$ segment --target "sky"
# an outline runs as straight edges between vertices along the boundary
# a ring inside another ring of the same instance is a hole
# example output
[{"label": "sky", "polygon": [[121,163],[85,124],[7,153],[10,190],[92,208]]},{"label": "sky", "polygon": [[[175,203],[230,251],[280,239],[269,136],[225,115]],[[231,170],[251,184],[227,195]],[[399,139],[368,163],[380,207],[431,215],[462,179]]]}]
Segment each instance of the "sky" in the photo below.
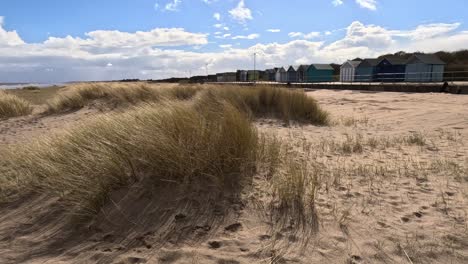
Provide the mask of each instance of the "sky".
[{"label": "sky", "polygon": [[180,0],[1,0],[0,5],[0,83],[11,82],[34,82],[51,83],[73,81],[115,80],[124,78],[155,79],[171,77],[184,77],[253,68],[253,54],[257,53],[257,67],[261,69],[300,64],[323,63],[340,63],[357,57],[366,58],[403,50],[409,52],[453,51],[468,47],[468,9],[466,0],[427,1],[423,0]]}]

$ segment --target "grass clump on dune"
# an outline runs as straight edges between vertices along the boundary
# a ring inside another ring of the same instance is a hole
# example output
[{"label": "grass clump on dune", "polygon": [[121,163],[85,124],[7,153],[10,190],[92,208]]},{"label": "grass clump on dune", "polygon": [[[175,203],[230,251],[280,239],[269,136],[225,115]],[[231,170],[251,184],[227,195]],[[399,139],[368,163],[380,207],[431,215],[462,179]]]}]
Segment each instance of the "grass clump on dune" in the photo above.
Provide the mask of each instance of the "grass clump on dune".
[{"label": "grass clump on dune", "polygon": [[327,112],[323,110],[313,98],[308,96],[303,90],[294,90],[264,86],[250,88],[240,87],[231,87],[213,88],[216,94],[222,98],[229,101],[242,110],[247,112],[256,117],[270,117],[282,119],[286,123],[293,121],[318,125],[329,125],[329,116]]},{"label": "grass clump on dune", "polygon": [[32,113],[32,108],[29,102],[16,96],[0,90],[0,119],[28,115]]},{"label": "grass clump on dune", "polygon": [[57,135],[42,138],[33,143],[19,146],[8,151],[3,160],[3,181],[8,181],[3,193],[11,192],[12,183],[16,183],[18,188],[28,188],[37,192],[50,193],[61,196],[72,212],[82,214],[95,214],[106,201],[111,191],[144,179],[173,182],[180,184],[198,184],[203,181],[202,177],[208,178],[221,185],[227,181],[234,181],[233,177],[250,176],[256,159],[257,131],[245,115],[226,102],[213,103],[205,102],[205,108],[198,108],[189,103],[172,101],[158,105],[144,104],[126,112],[103,115]]},{"label": "grass clump on dune", "polygon": [[[210,191],[225,197],[225,191],[240,195],[235,190],[252,181],[253,175],[264,175],[274,191],[273,200],[276,215],[284,223],[300,214],[305,218],[314,219],[313,190],[314,183],[306,166],[291,165],[295,155],[284,151],[289,148],[277,138],[258,134],[252,119],[259,117],[271,117],[323,125],[327,123],[328,116],[312,98],[308,98],[305,93],[266,87],[254,88],[225,88],[216,89],[181,86],[158,91],[153,99],[163,94],[157,102],[147,103],[147,99],[131,101],[127,98],[138,98],[140,92],[112,88],[112,92],[122,91],[120,95],[111,95],[112,98],[126,98],[122,101],[140,103],[123,111],[98,115],[87,121],[56,134],[44,136],[26,144],[12,146],[1,152],[0,169],[0,196],[6,199],[32,191],[61,197],[61,201],[71,213],[86,216],[95,215],[109,201],[115,191],[140,184],[152,183],[159,187],[163,184],[170,184],[171,188],[203,189],[210,185]],[[107,91],[98,92],[96,88],[74,91],[75,97],[96,98]],[[57,108],[61,111],[67,108]]]},{"label": "grass clump on dune", "polygon": [[61,93],[47,103],[47,113],[58,113],[80,109],[93,103],[99,101],[107,106],[114,107],[131,106],[140,103],[157,102],[165,98],[185,100],[192,98],[198,92],[199,88],[195,87],[177,87],[167,88],[141,83],[132,84],[128,83],[83,83],[70,86]]},{"label": "grass clump on dune", "polygon": [[108,106],[117,107],[123,107],[140,103],[159,102],[166,99],[173,100],[189,100],[196,96],[200,91],[204,92],[201,97],[213,94],[219,99],[228,101],[240,110],[253,117],[264,117],[279,118],[287,123],[294,121],[319,125],[329,125],[329,114],[320,108],[317,102],[303,91],[264,86],[248,87],[228,86],[205,88],[198,86],[181,86],[167,87],[144,84],[100,83],[84,83],[71,86],[53,99],[48,102],[47,113],[59,113],[79,109],[99,101]]},{"label": "grass clump on dune", "polygon": [[46,112],[53,113],[65,112],[72,110],[77,110],[82,108],[97,100],[104,100],[108,103],[113,104],[134,104],[143,101],[157,101],[160,97],[159,90],[145,85],[118,84],[108,83],[84,83],[82,84],[77,84],[69,87],[47,103],[48,107]]}]

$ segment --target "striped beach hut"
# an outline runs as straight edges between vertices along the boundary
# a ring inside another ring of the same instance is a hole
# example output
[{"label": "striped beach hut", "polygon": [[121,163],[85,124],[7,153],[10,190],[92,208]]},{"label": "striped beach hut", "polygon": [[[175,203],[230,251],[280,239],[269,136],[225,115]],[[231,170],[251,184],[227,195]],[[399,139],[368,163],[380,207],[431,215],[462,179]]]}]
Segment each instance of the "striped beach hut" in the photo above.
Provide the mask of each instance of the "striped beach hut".
[{"label": "striped beach hut", "polygon": [[353,82],[355,81],[356,73],[356,68],[360,65],[361,61],[349,61],[349,60],[342,64],[342,65],[340,68],[340,82]]},{"label": "striped beach hut", "polygon": [[287,82],[287,73],[283,66],[279,68],[275,68],[277,69],[275,75],[275,81],[283,83],[283,82]]}]

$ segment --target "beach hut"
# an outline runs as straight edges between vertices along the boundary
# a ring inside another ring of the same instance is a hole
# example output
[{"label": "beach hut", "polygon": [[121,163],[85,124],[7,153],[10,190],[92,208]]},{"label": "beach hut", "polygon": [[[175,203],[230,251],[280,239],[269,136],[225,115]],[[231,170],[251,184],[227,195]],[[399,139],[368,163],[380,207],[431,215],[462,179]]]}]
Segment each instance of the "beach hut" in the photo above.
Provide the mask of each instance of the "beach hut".
[{"label": "beach hut", "polygon": [[236,80],[239,82],[247,82],[247,71],[243,70],[238,70],[236,74]]},{"label": "beach hut", "polygon": [[298,71],[299,66],[289,66],[288,70],[287,71],[287,82],[290,83],[294,83],[298,81],[297,71]]},{"label": "beach hut", "polygon": [[377,65],[379,64],[380,60],[381,59],[365,59],[356,67],[355,80],[361,82],[371,82],[375,81],[375,75],[377,71]]},{"label": "beach hut", "polygon": [[394,56],[389,56],[383,58],[376,67],[376,73],[377,81],[384,82],[401,82],[405,81],[406,65],[406,60],[400,57]]},{"label": "beach hut", "polygon": [[287,73],[285,69],[283,68],[285,67],[280,67],[282,68],[275,68],[277,69],[275,75],[275,81],[278,82],[287,82]]},{"label": "beach hut", "polygon": [[218,73],[216,74],[217,82],[224,82],[224,78],[223,73]]},{"label": "beach hut", "polygon": [[300,65],[297,70],[297,82],[306,82],[307,80],[307,71],[310,65]]},{"label": "beach hut", "polygon": [[445,63],[440,58],[435,55],[429,54],[417,54],[410,57],[407,62],[406,69],[406,73],[405,80],[408,82],[442,82],[444,73]]},{"label": "beach hut", "polygon": [[255,81],[259,81],[260,73],[261,72],[257,70],[253,71],[255,70],[249,70],[247,73],[247,80],[250,82]]},{"label": "beach hut", "polygon": [[237,73],[235,72],[227,72],[223,73],[223,81],[226,82],[236,82],[237,80]]},{"label": "beach hut", "polygon": [[340,68],[340,82],[354,82],[355,80],[356,72],[356,68],[360,65],[361,61],[349,61],[349,60],[342,64],[342,65]]},{"label": "beach hut", "polygon": [[272,68],[274,69],[269,69],[265,70],[265,77],[266,81],[273,82],[275,81],[276,69],[278,68]]},{"label": "beach hut", "polygon": [[258,73],[258,80],[261,81],[268,81],[268,75],[266,71],[259,70]]},{"label": "beach hut", "polygon": [[334,69],[331,65],[327,64],[312,64],[307,68],[306,72],[305,81],[308,82],[331,82],[333,81],[333,77]]}]

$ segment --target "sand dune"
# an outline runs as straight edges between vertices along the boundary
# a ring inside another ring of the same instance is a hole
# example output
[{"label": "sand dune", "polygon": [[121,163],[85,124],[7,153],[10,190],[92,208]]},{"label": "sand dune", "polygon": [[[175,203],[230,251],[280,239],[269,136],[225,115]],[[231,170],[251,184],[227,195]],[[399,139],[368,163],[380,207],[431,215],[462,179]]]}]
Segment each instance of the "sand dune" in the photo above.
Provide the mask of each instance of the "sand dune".
[{"label": "sand dune", "polygon": [[[330,113],[334,121],[332,126],[293,125],[289,127],[276,120],[264,119],[255,122],[259,130],[277,135],[288,142],[309,161],[319,187],[315,199],[315,205],[319,221],[317,230],[310,228],[299,230],[287,225],[275,223],[270,215],[262,215],[257,208],[268,205],[265,201],[270,193],[263,177],[255,177],[252,188],[220,205],[214,196],[209,204],[198,204],[194,201],[160,199],[154,200],[134,186],[116,193],[114,203],[106,206],[95,220],[84,222],[77,230],[71,227],[68,216],[61,207],[58,199],[45,194],[33,194],[18,201],[0,204],[0,263],[215,263],[219,264],[252,263],[468,263],[468,96],[443,94],[372,93],[368,92],[319,90],[309,93]],[[98,113],[92,109],[84,109],[73,113],[46,117],[31,116],[0,121],[0,149],[10,144],[20,144],[38,135],[69,126]],[[153,189],[161,197],[173,197],[158,189]],[[216,211],[223,211],[218,219]],[[180,208],[173,213],[169,208]]]}]

